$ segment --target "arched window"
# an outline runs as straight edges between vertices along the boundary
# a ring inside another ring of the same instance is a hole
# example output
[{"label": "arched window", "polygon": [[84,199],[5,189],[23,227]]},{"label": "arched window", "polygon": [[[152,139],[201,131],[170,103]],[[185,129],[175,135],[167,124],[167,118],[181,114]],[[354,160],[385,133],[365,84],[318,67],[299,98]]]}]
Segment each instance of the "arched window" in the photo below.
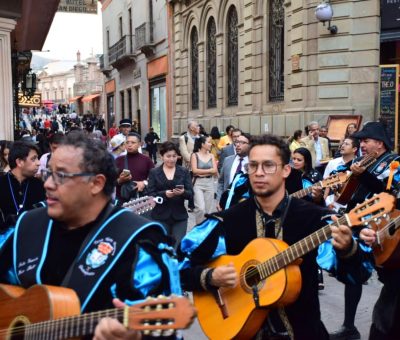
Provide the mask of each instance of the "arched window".
[{"label": "arched window", "polygon": [[207,96],[208,108],[215,108],[217,105],[216,97],[217,99],[217,90],[216,69],[217,71],[216,62],[216,26],[215,21],[213,17],[211,17],[208,22],[207,29]]},{"label": "arched window", "polygon": [[228,61],[227,66],[228,76],[227,80],[228,90],[228,105],[238,105],[238,20],[237,11],[233,5],[228,11],[227,26],[227,55]]},{"label": "arched window", "polygon": [[282,101],[284,98],[284,11],[283,0],[270,0],[269,43],[269,101]]},{"label": "arched window", "polygon": [[199,107],[199,71],[198,48],[198,35],[197,30],[194,26],[191,33],[191,47],[190,51],[191,55],[191,106],[193,110],[198,109]]}]

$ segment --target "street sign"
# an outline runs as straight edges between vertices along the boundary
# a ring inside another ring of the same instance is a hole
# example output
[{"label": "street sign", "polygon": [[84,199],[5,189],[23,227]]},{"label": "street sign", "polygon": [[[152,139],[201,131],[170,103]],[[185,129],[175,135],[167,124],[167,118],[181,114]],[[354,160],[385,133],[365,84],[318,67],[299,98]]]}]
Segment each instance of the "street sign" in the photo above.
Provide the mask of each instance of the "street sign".
[{"label": "street sign", "polygon": [[97,14],[97,0],[60,0],[58,10],[58,12],[81,13],[86,14]]},{"label": "street sign", "polygon": [[31,97],[29,97],[25,96],[22,92],[19,92],[18,96],[18,100],[19,106],[24,107],[40,107],[41,105],[41,93],[36,93]]}]

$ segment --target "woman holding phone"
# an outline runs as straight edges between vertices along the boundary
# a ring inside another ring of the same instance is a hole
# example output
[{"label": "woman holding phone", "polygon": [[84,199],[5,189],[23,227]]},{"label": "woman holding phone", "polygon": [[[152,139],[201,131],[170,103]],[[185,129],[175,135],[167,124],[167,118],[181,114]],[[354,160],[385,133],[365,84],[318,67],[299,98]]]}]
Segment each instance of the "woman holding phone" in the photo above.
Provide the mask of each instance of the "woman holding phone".
[{"label": "woman holding phone", "polygon": [[178,148],[174,143],[167,141],[162,144],[159,151],[163,162],[161,166],[155,168],[150,171],[148,181],[148,194],[152,196],[160,196],[164,199],[162,204],[157,204],[151,213],[151,217],[164,225],[169,235],[174,236],[177,246],[186,233],[188,217],[186,209],[183,202],[193,197],[193,188],[189,171],[185,168],[176,164],[178,156]]},{"label": "woman holding phone", "polygon": [[215,194],[214,177],[218,175],[217,165],[215,157],[211,152],[212,144],[210,136],[200,136],[195,140],[194,145],[193,152],[191,156],[191,167],[193,175],[193,180],[194,200],[196,224],[201,223],[205,218],[205,214],[210,214],[215,206],[214,198]]}]

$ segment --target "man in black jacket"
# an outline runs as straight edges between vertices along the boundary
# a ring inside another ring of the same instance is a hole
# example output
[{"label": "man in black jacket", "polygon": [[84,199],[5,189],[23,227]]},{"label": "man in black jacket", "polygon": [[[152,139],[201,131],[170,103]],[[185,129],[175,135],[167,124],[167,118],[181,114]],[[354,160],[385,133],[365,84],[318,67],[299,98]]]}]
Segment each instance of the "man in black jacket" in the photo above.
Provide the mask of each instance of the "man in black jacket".
[{"label": "man in black jacket", "polygon": [[151,126],[150,130],[146,135],[144,140],[146,144],[146,148],[148,152],[150,160],[151,159],[153,159],[154,164],[157,164],[157,146],[156,142],[158,141],[159,143],[160,139],[158,135]]},{"label": "man in black jacket", "polygon": [[[208,268],[207,263],[214,258],[222,254],[237,255],[253,240],[260,237],[279,238],[291,245],[303,239],[324,225],[323,218],[329,211],[306,201],[289,197],[285,189],[285,179],[289,176],[291,169],[289,163],[290,151],[286,143],[280,138],[270,135],[253,138],[249,152],[248,175],[254,197],[247,200],[223,212],[215,214],[192,230],[182,241],[180,250],[182,255],[186,260],[181,272],[184,289],[215,291],[222,287],[226,290],[239,284],[239,274],[232,264]],[[285,334],[293,339],[328,339],[328,334],[321,320],[318,296],[317,258],[317,244],[313,244],[303,257],[300,269],[303,282],[298,300],[287,307],[273,310],[263,327],[259,331],[260,339]],[[361,256],[358,244],[353,240],[351,231],[347,226],[331,226],[332,236],[332,243],[338,254],[338,267],[340,271],[349,271],[359,265]],[[355,270],[354,275],[359,274]]]},{"label": "man in black jacket", "polygon": [[34,177],[37,172],[40,164],[38,155],[40,150],[32,143],[21,141],[13,142],[8,158],[11,170],[5,175],[0,177],[0,188],[2,188],[2,193],[0,196],[0,209],[2,217],[0,220],[0,230],[4,230],[10,227],[14,227],[17,217],[25,211],[33,208],[35,204],[45,199],[45,193],[42,181]]}]

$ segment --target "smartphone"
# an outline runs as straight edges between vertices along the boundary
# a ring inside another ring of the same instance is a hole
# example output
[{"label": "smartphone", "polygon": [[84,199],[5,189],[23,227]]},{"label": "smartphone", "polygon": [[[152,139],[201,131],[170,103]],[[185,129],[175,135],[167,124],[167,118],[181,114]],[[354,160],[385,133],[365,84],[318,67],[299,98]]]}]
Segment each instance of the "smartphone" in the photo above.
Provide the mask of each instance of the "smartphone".
[{"label": "smartphone", "polygon": [[179,184],[174,187],[177,189],[184,189],[184,185],[180,184]]},{"label": "smartphone", "polygon": [[130,175],[130,170],[128,169],[123,169],[122,172],[123,175],[126,176]]}]

